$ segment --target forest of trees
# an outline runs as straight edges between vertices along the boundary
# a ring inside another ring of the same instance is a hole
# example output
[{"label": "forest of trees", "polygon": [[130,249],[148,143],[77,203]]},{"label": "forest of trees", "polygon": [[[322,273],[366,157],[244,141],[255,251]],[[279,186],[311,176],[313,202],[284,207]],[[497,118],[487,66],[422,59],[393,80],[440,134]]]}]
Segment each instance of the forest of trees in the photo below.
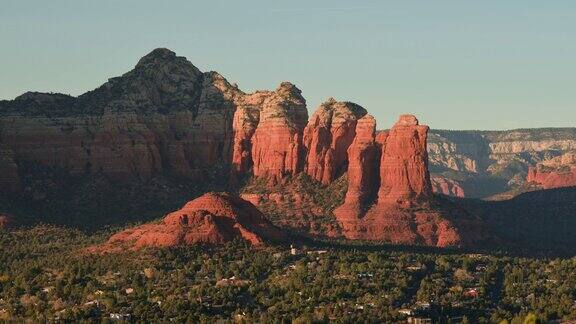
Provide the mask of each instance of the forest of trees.
[{"label": "forest of trees", "polygon": [[91,255],[82,251],[84,247],[104,240],[110,234],[105,231],[90,235],[75,230],[51,226],[37,226],[33,228],[0,233],[0,320],[32,318],[41,321],[56,319],[75,321],[86,319],[105,322],[114,319],[153,322],[172,320],[178,322],[212,322],[218,319],[234,322],[284,322],[305,323],[334,321],[339,322],[406,322],[407,317],[421,317],[448,322],[490,323],[507,321],[511,323],[534,323],[557,319],[576,320],[576,259],[542,259],[446,252],[372,251],[350,248],[331,248],[324,250],[295,244],[295,252],[288,247],[252,248],[242,242],[235,242],[222,247],[193,246],[171,249],[159,249],[108,255]]}]

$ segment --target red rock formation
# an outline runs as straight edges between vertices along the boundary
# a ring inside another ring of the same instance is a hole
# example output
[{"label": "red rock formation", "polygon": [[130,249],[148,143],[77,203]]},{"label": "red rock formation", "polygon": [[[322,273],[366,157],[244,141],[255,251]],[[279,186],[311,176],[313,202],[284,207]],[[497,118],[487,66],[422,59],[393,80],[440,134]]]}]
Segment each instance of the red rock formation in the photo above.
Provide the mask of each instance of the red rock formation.
[{"label": "red rock formation", "polygon": [[111,79],[99,88],[76,97],[59,94],[27,93],[11,101],[0,101],[0,191],[19,190],[18,166],[31,163],[66,170],[75,176],[101,174],[121,183],[166,174],[198,181],[204,172],[216,165],[232,163],[235,172],[246,173],[254,166],[254,175],[269,175],[273,178],[301,171],[303,164],[302,131],[308,119],[305,102],[296,86],[285,82],[275,91],[259,91],[247,95],[215,72],[202,72],[185,59],[166,49],[156,49],[141,59],[132,71]]},{"label": "red rock formation", "polygon": [[[441,210],[431,207],[432,194],[426,149],[426,139],[428,127],[419,125],[416,117],[404,114],[389,132],[379,132],[375,137],[373,125],[368,132],[357,132],[365,136],[356,139],[350,147],[349,185],[345,203],[333,212],[342,226],[344,236],[350,239],[361,239],[390,242],[400,244],[420,244],[438,246],[447,246],[460,245],[462,241],[459,232],[454,224],[446,218]],[[380,180],[369,184],[369,180]],[[378,192],[378,198],[374,197],[374,192]],[[374,156],[380,150],[379,158]]]},{"label": "red rock formation", "polygon": [[349,162],[348,171],[348,189],[346,195],[344,204],[333,212],[340,222],[347,223],[350,219],[354,223],[368,204],[374,200],[377,191],[378,183],[378,176],[379,152],[377,143],[375,141],[375,136],[376,120],[370,115],[366,115],[358,120],[355,133],[356,133],[354,140],[348,149]]},{"label": "red rock formation", "polygon": [[304,144],[307,149],[307,160],[305,172],[314,179],[326,185],[330,183],[342,173],[348,161],[348,156],[347,152],[348,148],[355,138],[355,133],[357,120],[366,114],[366,110],[355,104],[348,102],[338,102],[331,97],[327,102],[323,103],[314,113],[304,131]]},{"label": "red rock formation", "polygon": [[344,233],[347,238],[387,242],[397,244],[413,244],[435,246],[442,247],[459,245],[461,241],[459,232],[452,223],[445,218],[440,212],[431,210],[421,210],[415,211],[387,204],[389,205],[376,205],[371,208],[362,219],[357,220],[351,227],[344,229]]},{"label": "red rock formation", "polygon": [[439,176],[431,176],[431,180],[433,192],[445,195],[456,197],[460,197],[462,198],[466,196],[464,190],[457,181],[443,177]]},{"label": "red rock formation", "polygon": [[380,165],[380,176],[381,182],[378,197],[378,203],[398,203],[409,206],[415,202],[428,199],[432,197],[432,192],[428,167],[428,159],[426,147],[426,141],[428,126],[420,125],[415,117],[411,115],[402,115],[399,120],[390,131],[387,136],[383,149]]},{"label": "red rock formation", "polygon": [[211,244],[219,244],[231,241],[237,238],[242,238],[248,241],[253,245],[260,245],[271,240],[281,240],[285,237],[284,233],[276,228],[250,203],[242,199],[223,193],[208,193],[187,203],[182,209],[168,214],[161,222],[147,224],[123,231],[114,235],[103,245],[89,248],[89,252],[99,253],[104,252],[118,252],[128,249],[134,250],[146,247],[168,247],[200,243]]},{"label": "red rock formation", "polygon": [[259,177],[269,177],[272,181],[277,182],[287,174],[295,174],[301,171],[303,166],[304,156],[302,141],[302,134],[308,118],[305,102],[300,90],[288,82],[283,82],[278,89],[264,100],[258,126],[252,138],[253,175]]},{"label": "red rock formation", "polygon": [[526,181],[535,184],[544,189],[550,189],[563,187],[576,186],[576,152],[570,152],[563,155],[544,161],[533,167],[529,168]]},{"label": "red rock formation", "polygon": [[259,121],[259,110],[257,107],[250,105],[238,107],[234,115],[233,128],[234,132],[232,164],[234,172],[245,173],[249,171],[253,164],[251,152],[252,150],[252,137],[254,134]]}]

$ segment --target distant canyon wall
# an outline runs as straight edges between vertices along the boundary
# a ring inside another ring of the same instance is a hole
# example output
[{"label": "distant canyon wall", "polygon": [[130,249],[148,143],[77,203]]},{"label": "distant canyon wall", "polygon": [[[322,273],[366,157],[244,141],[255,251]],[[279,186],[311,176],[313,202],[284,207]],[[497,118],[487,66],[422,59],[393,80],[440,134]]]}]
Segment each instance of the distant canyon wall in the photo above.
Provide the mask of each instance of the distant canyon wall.
[{"label": "distant canyon wall", "polygon": [[[431,172],[436,179],[434,186],[435,191],[451,195],[464,195],[468,197],[487,197],[503,192],[520,188],[526,185],[526,178],[530,168],[540,163],[576,150],[576,128],[545,128],[541,129],[525,129],[505,131],[463,131],[431,130],[428,144]],[[455,184],[460,188],[455,191],[451,189]]]}]

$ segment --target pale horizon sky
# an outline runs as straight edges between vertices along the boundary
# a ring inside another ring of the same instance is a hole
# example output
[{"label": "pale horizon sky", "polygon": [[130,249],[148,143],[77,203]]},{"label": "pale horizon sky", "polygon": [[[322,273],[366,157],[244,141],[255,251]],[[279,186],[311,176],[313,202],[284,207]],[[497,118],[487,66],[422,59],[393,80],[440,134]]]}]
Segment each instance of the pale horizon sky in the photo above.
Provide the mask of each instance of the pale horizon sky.
[{"label": "pale horizon sky", "polygon": [[111,0],[89,1],[0,0],[0,62],[0,99],[11,99],[27,91],[58,92],[77,95],[96,88],[109,78],[123,74],[133,68],[138,59],[157,47],[166,47],[187,58],[202,71],[217,71],[246,92],[262,89],[275,89],[281,81],[290,81],[298,86],[307,100],[310,113],[328,97],[355,102],[361,105],[377,118],[379,129],[389,128],[401,113],[413,113],[424,123],[435,129],[505,129],[543,127],[576,127],[576,1],[498,0],[467,1],[457,0],[347,1],[334,0],[309,1],[187,1]]}]

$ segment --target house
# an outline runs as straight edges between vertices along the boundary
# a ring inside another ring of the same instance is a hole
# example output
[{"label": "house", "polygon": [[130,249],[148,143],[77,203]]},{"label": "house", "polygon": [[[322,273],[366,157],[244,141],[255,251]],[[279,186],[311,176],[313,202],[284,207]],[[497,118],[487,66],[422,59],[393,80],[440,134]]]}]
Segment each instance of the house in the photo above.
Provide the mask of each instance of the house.
[{"label": "house", "polygon": [[109,316],[111,320],[120,321],[129,321],[131,318],[131,314],[123,313],[110,313],[110,315]]},{"label": "house", "polygon": [[328,252],[327,250],[312,250],[314,251],[309,251],[306,253],[310,255],[315,254],[320,254],[318,255],[324,254]]},{"label": "house", "polygon": [[246,286],[250,284],[251,282],[252,281],[248,280],[239,279],[234,276],[231,277],[222,279],[216,282],[216,287],[229,286]]},{"label": "house", "polygon": [[98,308],[99,304],[99,301],[97,300],[93,300],[88,302],[87,302],[83,305],[86,306],[97,306]]},{"label": "house", "polygon": [[290,253],[291,255],[295,255],[299,254],[299,252],[291,243],[290,248]]},{"label": "house", "polygon": [[411,316],[412,317],[408,317],[407,322],[409,324],[432,324],[433,322],[431,318],[427,317]]},{"label": "house", "polygon": [[409,315],[407,316],[414,315],[414,313],[415,313],[413,309],[409,309],[405,308],[403,309],[401,309],[398,311],[400,314]]},{"label": "house", "polygon": [[477,265],[475,269],[477,270],[475,271],[482,272],[483,272],[487,270],[487,266],[485,265]]},{"label": "house", "polygon": [[51,286],[47,287],[45,287],[41,290],[45,293],[49,293],[55,288]]}]

